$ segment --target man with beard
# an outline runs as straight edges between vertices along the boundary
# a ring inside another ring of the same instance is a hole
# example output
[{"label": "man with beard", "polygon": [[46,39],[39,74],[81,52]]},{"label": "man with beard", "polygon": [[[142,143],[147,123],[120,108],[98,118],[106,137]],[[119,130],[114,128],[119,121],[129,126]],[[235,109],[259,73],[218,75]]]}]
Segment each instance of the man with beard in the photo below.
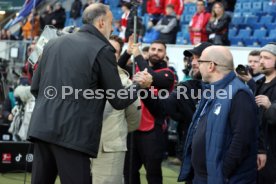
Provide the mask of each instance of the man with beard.
[{"label": "man with beard", "polygon": [[[178,126],[179,140],[179,147],[177,151],[177,158],[182,161],[183,149],[183,145],[185,141],[187,132],[194,113],[200,97],[200,91],[202,87],[201,75],[199,71],[199,65],[198,60],[204,50],[208,47],[212,45],[211,43],[207,42],[202,42],[194,47],[194,48],[189,50],[185,50],[183,53],[185,57],[192,57],[192,80],[185,81],[180,83],[174,91],[170,94],[168,98],[164,99],[157,98],[155,99],[149,98],[143,99],[143,103],[150,108],[149,109],[152,113],[157,114],[162,112],[164,117],[168,115],[175,121],[179,122]],[[190,182],[185,182],[188,184]]]},{"label": "man with beard", "polygon": [[[160,108],[153,110],[151,103],[145,104],[141,101],[142,109],[142,115],[139,128],[130,137],[128,146],[129,150],[126,155],[125,168],[125,184],[140,184],[140,176],[139,171],[143,164],[145,168],[147,180],[149,184],[162,184],[162,173],[161,166],[164,150],[164,123],[166,117]],[[148,72],[152,75],[153,79],[152,86],[156,92],[163,90],[172,91],[174,84],[174,76],[173,72],[169,70],[164,59],[166,55],[166,46],[164,42],[157,40],[150,45],[149,52],[149,58],[147,62],[142,55],[137,44],[133,44],[131,50],[138,67],[136,69],[141,71],[147,68]]]},{"label": "man with beard", "polygon": [[275,123],[271,117],[276,115],[271,113],[270,113],[273,107],[270,103],[275,102],[276,98],[276,43],[272,43],[264,46],[260,51],[260,56],[261,70],[260,72],[266,76],[260,80],[256,82],[256,95],[255,99],[258,106],[259,106],[259,110],[261,126],[261,130],[260,134],[264,136],[265,149],[267,153],[267,161],[263,169],[259,171],[259,178],[258,176],[259,183],[271,184],[276,182],[276,177],[275,173],[276,165],[276,128]]}]

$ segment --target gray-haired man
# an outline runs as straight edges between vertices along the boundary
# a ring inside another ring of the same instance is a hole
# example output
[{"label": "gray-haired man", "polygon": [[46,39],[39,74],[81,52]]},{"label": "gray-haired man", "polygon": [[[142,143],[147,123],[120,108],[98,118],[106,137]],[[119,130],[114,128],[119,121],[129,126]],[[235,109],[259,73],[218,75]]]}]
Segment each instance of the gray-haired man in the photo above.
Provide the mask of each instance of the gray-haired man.
[{"label": "gray-haired man", "polygon": [[[28,135],[30,140],[34,142],[34,161],[32,173],[32,184],[54,184],[57,174],[59,174],[61,183],[84,184],[91,184],[90,169],[90,157],[94,158],[97,156],[101,132],[104,106],[107,98],[111,105],[118,110],[125,108],[137,99],[137,90],[141,87],[149,87],[151,83],[151,76],[145,71],[135,76],[136,84],[129,86],[134,90],[124,89],[118,73],[115,55],[115,50],[109,42],[108,39],[112,31],[112,14],[108,7],[99,3],[95,3],[86,8],[83,14],[83,21],[84,25],[78,32],[66,35],[54,40],[50,40],[45,47],[39,64],[37,70],[34,75],[31,91],[36,98],[36,104],[32,116]],[[123,90],[128,98],[120,99],[117,95],[119,90]],[[106,90],[112,90],[113,98]]]}]

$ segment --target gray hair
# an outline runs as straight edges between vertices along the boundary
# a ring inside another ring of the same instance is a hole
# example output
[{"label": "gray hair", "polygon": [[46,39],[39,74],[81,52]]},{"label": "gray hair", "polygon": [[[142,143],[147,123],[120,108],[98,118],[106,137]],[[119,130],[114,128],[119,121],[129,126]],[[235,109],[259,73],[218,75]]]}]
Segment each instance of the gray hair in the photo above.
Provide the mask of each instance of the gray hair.
[{"label": "gray hair", "polygon": [[94,24],[95,20],[102,16],[106,16],[107,12],[109,11],[109,7],[103,4],[99,3],[94,3],[87,7],[83,13],[82,20],[83,24]]}]

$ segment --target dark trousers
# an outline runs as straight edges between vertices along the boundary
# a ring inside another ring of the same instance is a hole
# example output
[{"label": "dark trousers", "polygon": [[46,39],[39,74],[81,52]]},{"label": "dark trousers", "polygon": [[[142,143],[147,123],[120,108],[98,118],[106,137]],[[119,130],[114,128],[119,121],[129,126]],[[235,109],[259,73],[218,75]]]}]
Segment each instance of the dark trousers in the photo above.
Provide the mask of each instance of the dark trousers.
[{"label": "dark trousers", "polygon": [[32,179],[31,184],[54,184],[58,173],[62,184],[91,184],[92,179],[90,173],[90,163],[89,156],[80,152],[44,142],[40,141],[36,141],[34,144],[34,160],[32,168]]},{"label": "dark trousers", "polygon": [[162,170],[161,166],[164,149],[164,136],[161,127],[155,127],[152,131],[146,132],[136,131],[132,133],[133,138],[131,142],[129,134],[128,139],[128,150],[129,150],[126,154],[125,165],[124,170],[125,180],[125,184],[140,184],[140,175],[139,171],[143,164],[146,171],[146,177],[149,184],[162,184]]},{"label": "dark trousers", "polygon": [[267,153],[267,159],[266,164],[264,168],[258,172],[258,184],[275,184],[276,182],[276,173],[275,175],[276,167],[276,155],[271,152],[271,150],[268,150]]}]

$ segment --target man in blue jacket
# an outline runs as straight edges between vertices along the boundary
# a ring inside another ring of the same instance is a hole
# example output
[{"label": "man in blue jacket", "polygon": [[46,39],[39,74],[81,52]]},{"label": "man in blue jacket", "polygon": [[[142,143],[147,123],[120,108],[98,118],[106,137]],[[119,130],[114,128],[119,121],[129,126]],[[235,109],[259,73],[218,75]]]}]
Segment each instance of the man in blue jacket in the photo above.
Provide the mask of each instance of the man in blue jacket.
[{"label": "man in blue jacket", "polygon": [[[247,86],[238,79],[233,71],[234,67],[233,58],[230,52],[226,47],[220,46],[210,46],[204,50],[199,60],[199,69],[204,82],[202,96],[189,129],[184,149],[184,156],[179,181],[186,181],[192,179],[194,184],[201,184],[205,183],[214,184],[233,183],[237,184],[252,183],[256,183],[256,178],[257,166],[256,162],[257,152],[257,138],[258,134],[257,130],[258,126],[257,107],[254,101],[254,96]],[[207,94],[205,90],[209,91]]]}]

